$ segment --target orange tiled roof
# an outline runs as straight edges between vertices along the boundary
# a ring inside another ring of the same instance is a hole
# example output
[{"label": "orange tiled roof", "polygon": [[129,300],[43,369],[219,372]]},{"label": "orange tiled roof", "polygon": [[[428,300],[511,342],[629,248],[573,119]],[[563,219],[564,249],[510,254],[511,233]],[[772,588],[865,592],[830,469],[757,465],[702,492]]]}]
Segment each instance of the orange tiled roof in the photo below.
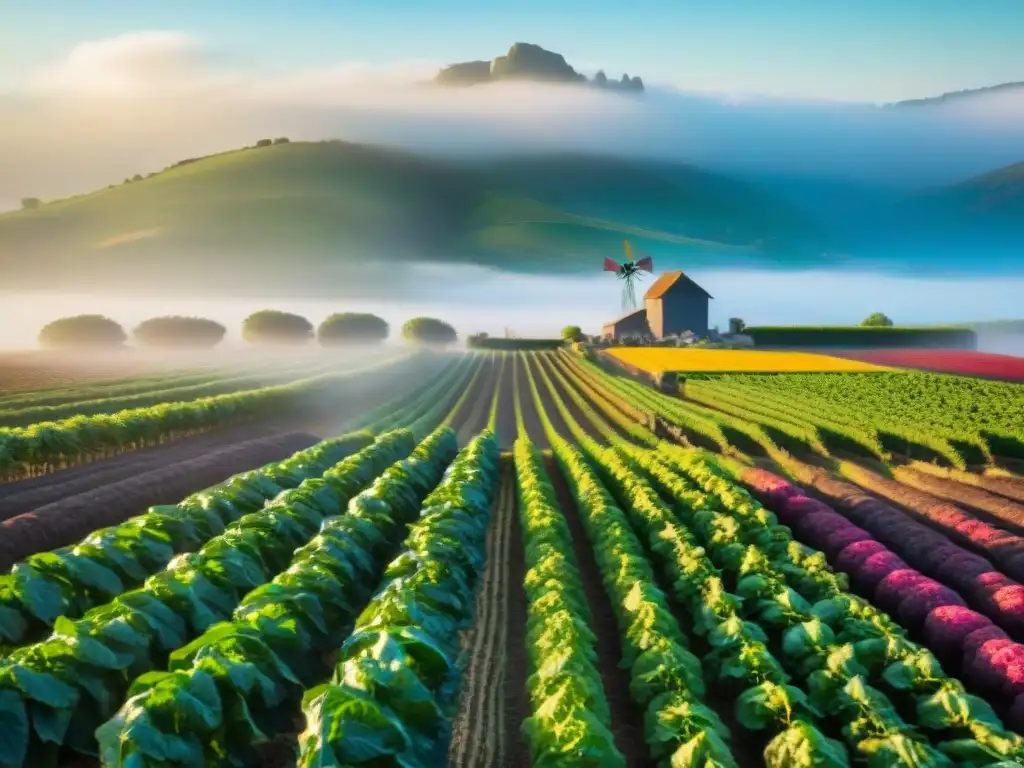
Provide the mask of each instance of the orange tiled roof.
[{"label": "orange tiled roof", "polygon": [[688,277],[681,271],[670,271],[659,276],[646,292],[644,296],[645,300],[662,298],[672,286],[676,284],[680,279],[684,279],[690,282],[700,290],[704,292],[709,298],[713,298],[702,288]]}]

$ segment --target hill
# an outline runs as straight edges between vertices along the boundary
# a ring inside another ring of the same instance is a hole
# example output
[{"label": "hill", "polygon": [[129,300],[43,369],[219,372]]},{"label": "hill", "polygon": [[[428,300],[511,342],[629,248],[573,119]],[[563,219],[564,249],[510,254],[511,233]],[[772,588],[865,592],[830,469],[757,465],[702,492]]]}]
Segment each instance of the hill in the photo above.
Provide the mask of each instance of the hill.
[{"label": "hill", "polygon": [[435,78],[437,84],[455,86],[477,85],[508,80],[522,80],[553,83],[580,84],[628,92],[642,92],[644,88],[641,78],[623,74],[620,80],[608,79],[602,70],[590,81],[568,64],[562,55],[528,43],[515,43],[506,54],[489,61],[483,60],[456,63],[441,70]]},{"label": "hill", "polygon": [[271,284],[284,291],[342,293],[399,292],[407,276],[394,268],[402,263],[476,264],[515,271],[576,271],[593,269],[603,256],[619,254],[624,236],[690,264],[730,251],[745,259],[818,252],[816,229],[791,207],[754,188],[692,167],[578,155],[538,155],[472,165],[426,158],[399,151],[335,141],[285,144],[228,152],[167,169],[142,180],[0,216],[0,279],[6,287],[55,289],[132,286],[153,283],[165,290],[256,292]]},{"label": "hill", "polygon": [[953,103],[966,100],[980,96],[985,96],[1001,94],[1019,94],[1024,95],[1024,81],[1009,82],[987,87],[949,92],[937,96],[900,101],[887,106],[898,107],[911,107],[930,106]]},{"label": "hill", "polygon": [[921,238],[1017,248],[1024,239],[1024,161],[974,177],[956,184],[925,190],[905,200],[898,211],[906,217],[913,233]]}]

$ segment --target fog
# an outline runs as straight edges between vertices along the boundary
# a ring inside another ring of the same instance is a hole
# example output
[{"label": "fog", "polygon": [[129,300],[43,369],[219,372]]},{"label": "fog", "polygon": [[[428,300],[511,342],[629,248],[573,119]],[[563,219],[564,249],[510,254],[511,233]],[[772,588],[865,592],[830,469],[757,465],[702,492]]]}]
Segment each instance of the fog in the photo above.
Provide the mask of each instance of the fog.
[{"label": "fog", "polygon": [[[337,311],[368,311],[381,315],[396,331],[405,320],[418,315],[438,316],[454,325],[461,336],[482,331],[501,336],[506,329],[518,336],[554,337],[564,325],[579,324],[589,333],[598,333],[602,324],[620,314],[620,284],[609,275],[573,279],[506,275],[477,268],[429,301],[405,302],[281,299],[277,297],[214,300],[108,297],[68,294],[0,294],[0,348],[33,348],[39,328],[57,317],[82,313],[103,313],[130,329],[145,318],[166,314],[201,315],[228,326],[227,344],[240,344],[239,330],[242,319],[255,310],[271,308],[300,313],[315,323]],[[993,279],[919,279],[852,273],[707,270],[689,272],[715,298],[711,303],[711,323],[724,330],[731,316],[741,317],[749,324],[855,324],[872,312],[883,311],[900,324],[930,324],[1001,319],[1019,315],[1019,297],[1024,294],[1024,277]],[[995,337],[983,339],[982,349],[1021,354],[1019,338]]]},{"label": "fog", "polygon": [[51,198],[87,191],[194,156],[252,143],[260,137],[286,135],[294,139],[340,138],[391,145],[430,153],[478,156],[541,150],[589,151],[673,159],[738,174],[788,174],[836,177],[905,188],[954,182],[980,172],[1024,159],[1024,89],[929,106],[890,108],[869,104],[798,100],[733,94],[694,94],[652,84],[647,93],[634,97],[581,88],[516,84],[446,90],[422,84],[439,68],[436,62],[401,62],[378,70],[350,62],[314,71],[276,75],[235,70],[213,51],[184,35],[164,32],[128,35],[83,44],[41,72],[31,73],[20,86],[0,95],[0,206],[14,207],[23,196]]}]

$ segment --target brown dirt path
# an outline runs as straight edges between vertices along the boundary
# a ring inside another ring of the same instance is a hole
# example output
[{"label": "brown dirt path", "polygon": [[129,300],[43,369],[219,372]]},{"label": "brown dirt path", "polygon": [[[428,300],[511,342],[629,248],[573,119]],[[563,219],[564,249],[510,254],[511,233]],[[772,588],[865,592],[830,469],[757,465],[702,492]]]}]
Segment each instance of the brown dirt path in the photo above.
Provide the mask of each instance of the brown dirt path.
[{"label": "brown dirt path", "polygon": [[522,585],[525,577],[522,537],[518,525],[518,506],[514,467],[510,455],[502,458],[501,483],[487,541],[487,563],[477,596],[476,623],[463,639],[463,679],[459,713],[453,725],[453,734],[448,756],[448,768],[523,768],[530,765],[528,746],[519,729],[530,711],[525,688],[526,664],[524,637],[526,621],[526,596]]},{"label": "brown dirt path", "polygon": [[[500,376],[501,384],[496,427],[500,446],[502,450],[511,450],[517,436],[517,431],[515,415],[515,398],[513,386],[516,367],[516,356],[508,353],[505,357],[504,368]],[[524,385],[526,381],[520,380],[520,387]]]}]

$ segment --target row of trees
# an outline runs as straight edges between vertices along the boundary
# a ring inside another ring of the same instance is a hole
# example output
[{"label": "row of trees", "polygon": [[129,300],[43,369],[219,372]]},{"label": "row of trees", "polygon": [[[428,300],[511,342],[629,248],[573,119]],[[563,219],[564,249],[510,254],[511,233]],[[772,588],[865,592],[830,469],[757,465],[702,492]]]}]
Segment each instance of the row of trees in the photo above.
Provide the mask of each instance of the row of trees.
[{"label": "row of trees", "polygon": [[[252,313],[242,322],[242,338],[251,344],[304,345],[316,338],[322,346],[381,343],[388,338],[390,330],[388,323],[376,315],[364,313],[333,313],[316,327],[306,318],[296,314],[269,309]],[[226,327],[215,321],[201,317],[163,316],[145,320],[131,331],[135,341],[141,345],[166,348],[212,348],[222,341],[227,331]],[[47,348],[90,349],[120,347],[128,341],[128,335],[118,322],[100,315],[79,315],[55,320],[42,328],[38,338],[40,345]],[[406,322],[401,329],[401,335],[407,342],[444,346],[458,340],[455,328],[437,318],[417,317]]]}]

